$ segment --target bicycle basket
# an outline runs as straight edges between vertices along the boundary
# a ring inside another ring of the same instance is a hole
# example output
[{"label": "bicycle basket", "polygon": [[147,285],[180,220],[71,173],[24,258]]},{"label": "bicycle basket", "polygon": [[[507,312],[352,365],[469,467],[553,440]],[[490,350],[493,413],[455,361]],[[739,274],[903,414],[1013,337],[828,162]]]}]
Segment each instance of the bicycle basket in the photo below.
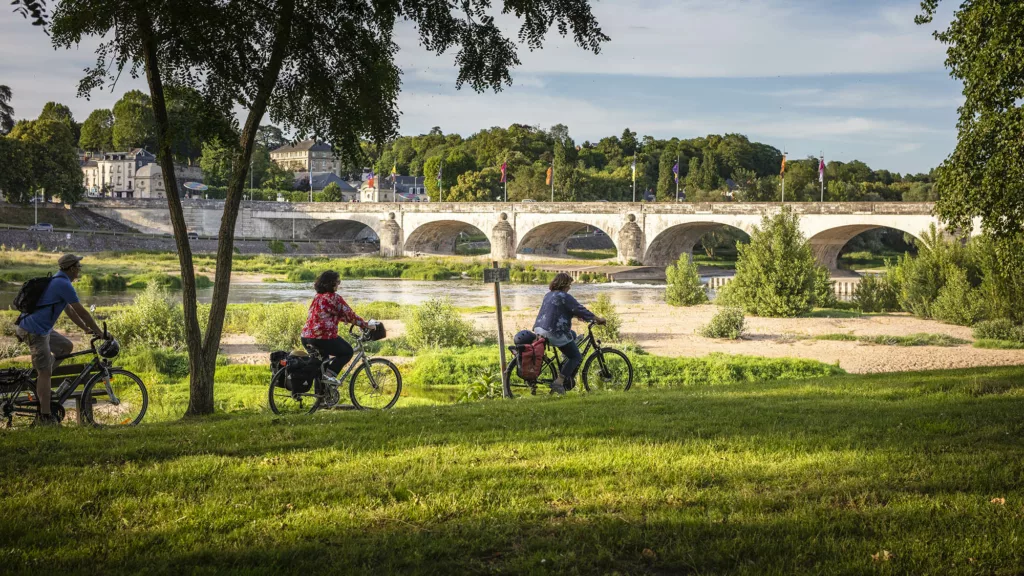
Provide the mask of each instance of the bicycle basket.
[{"label": "bicycle basket", "polygon": [[366,332],[366,338],[370,341],[376,341],[386,339],[386,330],[384,324],[380,322],[371,322],[367,331]]}]

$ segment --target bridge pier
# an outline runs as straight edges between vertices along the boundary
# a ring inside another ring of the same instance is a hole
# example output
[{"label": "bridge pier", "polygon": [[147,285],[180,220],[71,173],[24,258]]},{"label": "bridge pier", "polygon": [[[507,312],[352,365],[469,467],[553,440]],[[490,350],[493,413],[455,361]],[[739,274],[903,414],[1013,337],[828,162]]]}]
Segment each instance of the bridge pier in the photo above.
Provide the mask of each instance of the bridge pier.
[{"label": "bridge pier", "polygon": [[617,251],[618,260],[620,264],[628,265],[631,262],[638,262],[643,264],[645,243],[644,234],[637,222],[635,214],[630,214],[626,216],[626,222],[620,230],[618,234]]},{"label": "bridge pier", "polygon": [[404,256],[404,244],[403,231],[400,225],[395,220],[396,217],[394,212],[390,212],[387,218],[381,223],[379,236],[380,246],[380,256],[387,258],[398,258]]},{"label": "bridge pier", "polygon": [[490,235],[491,253],[491,259],[497,261],[512,260],[516,258],[516,236],[515,231],[509,223],[507,213],[501,212],[498,223],[493,228]]}]

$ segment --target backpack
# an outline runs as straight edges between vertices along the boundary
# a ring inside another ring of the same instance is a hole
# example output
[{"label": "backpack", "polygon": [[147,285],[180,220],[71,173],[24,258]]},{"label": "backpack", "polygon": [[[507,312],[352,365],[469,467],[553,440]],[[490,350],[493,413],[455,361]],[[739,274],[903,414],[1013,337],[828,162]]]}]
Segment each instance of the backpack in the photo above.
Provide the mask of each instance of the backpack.
[{"label": "backpack", "polygon": [[314,357],[289,355],[285,362],[285,369],[287,376],[285,380],[285,388],[294,393],[306,393],[312,388],[314,383],[320,377],[320,361]]},{"label": "backpack", "polygon": [[25,282],[14,299],[13,304],[14,308],[21,312],[15,324],[20,324],[20,321],[26,316],[37,310],[37,305],[39,300],[49,285],[52,279],[52,274],[48,274],[47,276],[34,278]]},{"label": "backpack", "polygon": [[545,350],[546,340],[543,338],[537,338],[534,342],[518,346],[518,350],[517,369],[521,378],[529,382],[533,382],[540,376],[545,357]]}]

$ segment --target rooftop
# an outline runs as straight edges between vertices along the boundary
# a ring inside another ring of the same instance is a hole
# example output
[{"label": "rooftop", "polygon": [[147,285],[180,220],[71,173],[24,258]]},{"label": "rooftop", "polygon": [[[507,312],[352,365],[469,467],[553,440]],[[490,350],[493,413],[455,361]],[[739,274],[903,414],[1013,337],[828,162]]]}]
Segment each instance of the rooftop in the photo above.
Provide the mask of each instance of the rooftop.
[{"label": "rooftop", "polygon": [[287,144],[271,151],[272,154],[293,152],[312,151],[331,151],[332,149],[331,145],[311,139]]}]

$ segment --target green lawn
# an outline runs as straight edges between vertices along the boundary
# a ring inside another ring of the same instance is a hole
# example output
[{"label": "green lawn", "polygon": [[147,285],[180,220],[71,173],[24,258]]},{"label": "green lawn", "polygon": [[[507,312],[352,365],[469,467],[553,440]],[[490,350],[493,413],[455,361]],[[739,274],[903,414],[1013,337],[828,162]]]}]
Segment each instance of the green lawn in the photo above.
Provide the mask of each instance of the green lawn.
[{"label": "green lawn", "polygon": [[712,574],[1019,574],[1024,567],[1024,368],[998,368],[636,391],[614,395],[498,401],[452,406],[424,406],[381,413],[330,413],[292,419],[255,415],[150,424],[131,430],[22,430],[0,433],[0,499],[0,562],[8,572],[155,573],[365,573]]}]

